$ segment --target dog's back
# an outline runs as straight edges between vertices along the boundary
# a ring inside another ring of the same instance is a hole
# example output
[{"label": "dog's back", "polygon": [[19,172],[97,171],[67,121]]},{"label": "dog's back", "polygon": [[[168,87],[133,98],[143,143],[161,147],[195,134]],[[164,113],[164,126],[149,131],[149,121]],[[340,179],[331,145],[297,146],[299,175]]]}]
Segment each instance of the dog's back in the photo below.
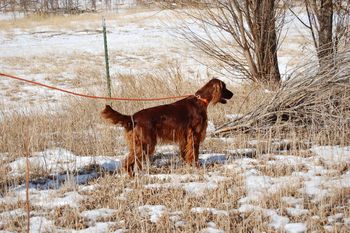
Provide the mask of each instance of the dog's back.
[{"label": "dog's back", "polygon": [[122,114],[114,110],[108,104],[101,113],[101,116],[112,124],[120,124],[128,131],[135,127],[138,127],[148,131],[154,131],[158,139],[165,141],[179,142],[179,138],[183,136],[183,131],[189,128],[194,128],[200,125],[207,121],[206,110],[197,102],[197,98],[195,96],[191,96],[170,104],[162,105],[141,110],[130,116]]}]

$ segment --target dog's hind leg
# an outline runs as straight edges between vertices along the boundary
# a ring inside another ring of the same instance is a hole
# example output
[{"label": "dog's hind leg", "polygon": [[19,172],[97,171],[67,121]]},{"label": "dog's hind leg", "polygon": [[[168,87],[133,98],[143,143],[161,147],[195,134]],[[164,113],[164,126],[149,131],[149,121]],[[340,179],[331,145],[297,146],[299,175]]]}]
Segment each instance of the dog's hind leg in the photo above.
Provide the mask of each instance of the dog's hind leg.
[{"label": "dog's hind leg", "polygon": [[142,170],[143,165],[142,165],[144,161],[149,159],[150,156],[154,153],[155,149],[155,145],[151,143],[142,143],[142,147],[141,148],[140,153],[136,154],[138,155],[136,158],[136,163],[138,167],[138,169]]},{"label": "dog's hind leg", "polygon": [[145,131],[145,129],[139,128],[135,128],[133,133],[131,133],[127,135],[128,139],[130,152],[128,157],[125,161],[124,165],[125,169],[129,174],[129,176],[133,176],[134,174],[134,168],[136,162],[136,164],[138,169],[142,170],[142,164],[145,158],[147,158],[153,154],[155,150],[156,140],[156,135],[151,132]]},{"label": "dog's hind leg", "polygon": [[156,141],[157,141],[156,134],[152,129],[144,128],[143,127],[140,131],[141,134],[139,138],[141,138],[140,149],[140,153],[139,153],[137,158],[136,161],[139,169],[142,169],[142,164],[145,159],[149,159],[150,156],[154,153],[155,149]]},{"label": "dog's hind leg", "polygon": [[137,159],[137,158],[141,156],[138,154],[142,154],[141,147],[140,139],[138,133],[137,135],[137,130],[136,128],[131,131],[127,132],[125,136],[128,143],[129,153],[128,157],[124,160],[124,165],[123,163],[124,168],[128,173],[130,177],[134,176],[134,166]]},{"label": "dog's hind leg", "polygon": [[134,176],[134,169],[135,159],[134,152],[131,151],[128,156],[125,160],[123,165],[125,170],[127,171],[129,176],[132,177]]}]

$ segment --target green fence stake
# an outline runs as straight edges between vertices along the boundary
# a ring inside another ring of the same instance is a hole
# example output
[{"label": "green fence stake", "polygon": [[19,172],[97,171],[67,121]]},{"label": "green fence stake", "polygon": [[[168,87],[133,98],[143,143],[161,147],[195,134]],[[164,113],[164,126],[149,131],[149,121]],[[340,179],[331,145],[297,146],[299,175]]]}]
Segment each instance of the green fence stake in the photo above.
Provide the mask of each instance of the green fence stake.
[{"label": "green fence stake", "polygon": [[109,68],[108,48],[107,45],[107,38],[106,29],[105,18],[103,18],[103,23],[102,23],[103,28],[104,44],[105,61],[106,65],[106,76],[107,80],[108,96],[111,97],[111,82]]}]

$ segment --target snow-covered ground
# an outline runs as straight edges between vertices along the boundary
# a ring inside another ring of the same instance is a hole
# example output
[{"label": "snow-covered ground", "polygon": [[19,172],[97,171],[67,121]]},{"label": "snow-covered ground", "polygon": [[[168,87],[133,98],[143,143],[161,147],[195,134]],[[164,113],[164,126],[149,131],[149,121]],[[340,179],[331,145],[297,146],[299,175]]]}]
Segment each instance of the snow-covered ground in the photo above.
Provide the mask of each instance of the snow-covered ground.
[{"label": "snow-covered ground", "polygon": [[[312,228],[309,222],[305,222],[305,217],[320,218],[323,213],[315,213],[313,209],[308,209],[307,200],[317,205],[323,205],[322,201],[333,196],[335,190],[345,190],[350,188],[350,171],[339,174],[338,167],[350,162],[350,148],[335,146],[313,146],[310,150],[313,154],[307,157],[286,154],[280,155],[264,155],[254,158],[231,158],[227,155],[224,163],[221,158],[216,162],[217,154],[201,154],[200,158],[202,163],[209,159],[213,163],[218,162],[223,165],[216,171],[206,172],[204,176],[190,173],[184,174],[159,174],[147,175],[144,171],[139,175],[150,180],[139,189],[144,190],[152,190],[159,193],[163,190],[183,190],[185,197],[199,198],[209,192],[217,192],[228,181],[232,180],[231,174],[242,174],[243,189],[242,196],[238,197],[236,208],[231,209],[213,206],[192,206],[189,211],[194,214],[208,214],[222,218],[229,218],[230,214],[237,213],[243,216],[250,213],[257,212],[268,219],[268,226],[277,231],[294,232],[306,232]],[[110,158],[99,156],[89,158],[75,155],[64,149],[57,148],[50,150],[36,153],[30,159],[30,166],[42,166],[49,175],[47,179],[34,180],[30,181],[30,202],[35,210],[31,212],[31,223],[33,232],[43,232],[47,231],[70,232],[74,230],[56,226],[50,217],[49,212],[60,207],[68,207],[77,210],[79,216],[87,223],[86,228],[78,232],[105,232],[116,227],[122,219],[105,221],[118,211],[117,209],[96,207],[87,210],[80,208],[88,198],[86,192],[91,193],[101,188],[98,182],[91,182],[101,177],[101,170],[118,172],[120,168],[120,160],[116,158]],[[181,229],[191,219],[186,219],[183,210],[161,204],[140,204],[135,211],[142,218],[156,225],[162,218],[168,218],[175,228]],[[26,195],[24,184],[12,185],[8,192],[0,198],[0,206],[6,206],[1,212],[0,229],[15,219],[25,216],[25,208],[15,208],[18,204],[25,201]],[[350,230],[349,211],[344,208],[335,209],[325,222],[323,231],[330,232],[338,232],[329,230],[339,228]],[[293,169],[284,175],[271,177],[260,168],[262,164],[275,168],[289,166]],[[22,176],[25,169],[24,158],[20,158],[9,164],[11,176]],[[126,184],[121,195],[115,197],[117,201],[127,201],[134,191],[131,185]],[[266,199],[273,198],[278,193],[280,208],[266,208]],[[207,228],[203,228],[201,232],[210,232],[210,229],[220,232],[226,232],[216,227],[217,222],[209,221]],[[232,183],[230,187],[225,187],[233,195],[239,184]],[[88,165],[95,165],[94,169],[87,169]],[[116,175],[115,179],[122,179],[123,175]],[[345,204],[350,205],[349,198]],[[166,153],[166,149],[162,149],[162,153]]]},{"label": "snow-covered ground", "polygon": [[[89,21],[89,17],[67,19],[62,21],[48,20],[46,24],[39,21],[35,23],[28,23],[26,27],[19,23],[19,27],[7,26],[4,30],[0,30],[0,72],[6,73],[74,91],[94,94],[99,93],[105,88],[104,73],[104,53],[102,29],[102,19],[94,15]],[[183,27],[181,19],[173,14],[171,10],[147,10],[127,13],[109,14],[106,19],[110,65],[110,71],[113,83],[118,81],[114,78],[119,74],[142,76],[149,74],[156,74],[168,69],[178,67],[186,78],[190,79],[199,78],[207,79],[208,74],[217,76],[226,81],[234,81],[235,77],[228,75],[214,63],[210,62],[204,55],[179,36],[179,29]],[[13,108],[35,108],[39,104],[53,104],[48,108],[54,108],[58,106],[65,95],[55,91],[35,87],[0,76],[0,91],[3,95],[0,104],[7,105],[6,109]],[[300,60],[294,58],[309,54],[312,50],[305,30],[297,20],[290,16],[282,34],[284,39],[279,54],[280,69],[281,74],[287,74]],[[200,28],[192,24],[191,29],[201,34]],[[85,76],[89,77],[89,80],[81,80]],[[223,74],[214,73],[219,69]],[[9,20],[3,20],[4,24]]]},{"label": "snow-covered ground", "polygon": [[[143,232],[162,232],[162,225],[167,226],[174,232],[233,232],[230,223],[248,225],[255,221],[263,226],[256,231],[265,232],[345,232],[350,230],[350,148],[337,146],[313,146],[304,152],[274,151],[269,154],[256,155],[258,141],[250,141],[250,147],[237,149],[233,146],[234,138],[207,138],[208,142],[223,141],[227,148],[219,153],[202,151],[200,157],[201,169],[183,168],[174,146],[158,147],[150,168],[142,170],[135,179],[130,179],[119,170],[124,156],[119,154],[114,157],[101,155],[87,156],[76,154],[62,147],[56,147],[32,153],[29,159],[30,166],[34,172],[29,185],[31,232],[135,232],[134,225],[141,224]],[[100,19],[73,21],[65,26],[48,24],[0,30],[0,73],[7,73],[75,91],[100,94],[105,84],[103,80],[104,72],[103,41]],[[204,59],[202,54],[187,43],[174,36],[177,27],[181,26],[180,21],[167,11],[149,10],[142,12],[125,13],[107,18],[108,42],[112,77],[121,74],[143,75],[161,70],[169,64],[177,64],[185,76],[190,79],[199,76],[203,78],[213,71],[197,61]],[[26,193],[24,179],[26,160],[25,156],[9,161],[6,153],[0,155],[0,160],[11,183],[0,191],[0,232],[14,232],[25,229],[26,211],[25,207]],[[43,89],[0,77],[0,118],[18,108],[40,110],[47,107],[57,112],[65,95],[54,91]],[[279,57],[281,73],[286,73],[295,63],[295,57],[310,52],[305,39],[305,31],[296,20],[288,19],[289,24],[285,30],[286,37]],[[96,79],[78,81],[85,74]],[[232,113],[228,117],[233,120],[241,116]],[[0,17],[0,22],[9,21],[9,16]],[[343,203],[336,203],[337,195],[341,196]],[[161,199],[165,195],[169,200]]]},{"label": "snow-covered ground", "polygon": [[[99,19],[70,22],[68,27],[60,27],[60,25],[50,25],[28,26],[28,28],[13,28],[8,30],[0,31],[0,69],[2,73],[7,73],[43,83],[81,92],[93,92],[105,88],[104,73],[104,51],[102,29],[102,21]],[[178,20],[168,11],[161,11],[157,10],[111,16],[106,20],[111,76],[114,77],[119,74],[126,75],[139,75],[154,74],[165,68],[170,64],[177,64],[188,78],[194,78],[207,73],[208,68],[196,61],[195,56],[201,56],[186,42],[178,39],[176,35],[177,30],[174,25]],[[0,77],[1,91],[4,95],[2,100],[8,107],[22,105],[29,107],[42,102],[53,102],[57,105],[63,94],[54,91],[35,87],[2,77]],[[91,76],[99,85],[90,86],[83,82],[76,84],[79,80],[77,72],[96,72]],[[28,99],[34,104],[28,105]],[[77,70],[81,67],[81,71]]]}]

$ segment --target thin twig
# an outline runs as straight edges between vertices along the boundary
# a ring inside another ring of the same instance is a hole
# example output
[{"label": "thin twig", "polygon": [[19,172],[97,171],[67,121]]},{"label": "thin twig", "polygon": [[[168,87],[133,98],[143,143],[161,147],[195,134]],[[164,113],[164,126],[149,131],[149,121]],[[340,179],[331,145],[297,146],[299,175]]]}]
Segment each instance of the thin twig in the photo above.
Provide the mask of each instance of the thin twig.
[{"label": "thin twig", "polygon": [[27,131],[25,131],[24,136],[24,153],[26,157],[26,173],[25,177],[26,183],[26,205],[27,221],[26,232],[29,233],[30,231],[30,202],[29,187],[30,169],[29,157],[30,153],[30,139],[29,132]]}]

